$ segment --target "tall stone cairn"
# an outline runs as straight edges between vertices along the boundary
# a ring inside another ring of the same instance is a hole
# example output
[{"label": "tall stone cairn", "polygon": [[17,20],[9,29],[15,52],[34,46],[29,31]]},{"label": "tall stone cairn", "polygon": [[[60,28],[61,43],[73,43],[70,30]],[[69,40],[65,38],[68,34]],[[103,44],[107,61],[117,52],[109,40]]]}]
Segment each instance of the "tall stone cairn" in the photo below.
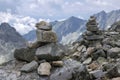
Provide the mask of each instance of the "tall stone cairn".
[{"label": "tall stone cairn", "polygon": [[94,48],[96,44],[100,44],[103,38],[102,33],[99,29],[98,27],[98,23],[96,22],[96,18],[93,16],[92,15],[86,24],[86,29],[88,30],[84,33],[83,33],[82,37],[83,36],[84,41],[87,46],[91,46],[92,47],[93,46]]}]

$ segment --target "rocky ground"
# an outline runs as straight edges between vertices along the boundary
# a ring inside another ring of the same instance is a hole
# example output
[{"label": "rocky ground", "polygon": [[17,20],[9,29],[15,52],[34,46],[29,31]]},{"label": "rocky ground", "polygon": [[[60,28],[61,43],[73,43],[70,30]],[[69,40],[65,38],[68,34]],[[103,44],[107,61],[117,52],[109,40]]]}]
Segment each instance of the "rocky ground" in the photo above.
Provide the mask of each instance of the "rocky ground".
[{"label": "rocky ground", "polygon": [[83,35],[83,40],[73,43],[73,44],[66,47],[61,45],[57,43],[57,37],[54,32],[51,31],[52,27],[48,24],[43,22],[36,25],[37,29],[37,35],[38,39],[35,43],[31,44],[26,48],[17,49],[14,53],[14,56],[16,59],[4,64],[0,66],[0,80],[120,80],[120,32],[112,31],[101,31],[97,26],[96,19],[92,16],[89,20],[87,24],[86,23],[87,28],[86,32]]}]

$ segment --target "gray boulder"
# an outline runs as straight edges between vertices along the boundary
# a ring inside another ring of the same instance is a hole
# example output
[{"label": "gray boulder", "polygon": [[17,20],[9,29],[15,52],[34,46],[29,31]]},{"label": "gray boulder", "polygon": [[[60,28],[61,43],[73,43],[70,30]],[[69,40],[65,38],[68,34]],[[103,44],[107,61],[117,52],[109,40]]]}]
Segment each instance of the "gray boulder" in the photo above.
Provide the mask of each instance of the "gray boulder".
[{"label": "gray boulder", "polygon": [[37,30],[36,29],[37,41],[40,42],[57,42],[57,36],[54,32],[50,31]]},{"label": "gray boulder", "polygon": [[107,51],[107,55],[112,58],[116,58],[120,57],[119,53],[120,55],[120,48],[116,47],[114,48],[112,48]]},{"label": "gray boulder", "polygon": [[46,62],[42,63],[41,63],[37,70],[39,75],[44,76],[49,76],[50,74],[51,67],[50,63]]},{"label": "gray boulder", "polygon": [[43,60],[52,61],[57,60],[61,60],[64,56],[65,55],[64,51],[60,48],[58,44],[54,43],[50,43],[52,44],[48,44],[44,46],[40,47],[36,50],[36,54],[35,55],[39,58],[37,59]]},{"label": "gray boulder", "polygon": [[103,49],[98,49],[97,51],[92,54],[92,58],[95,60],[100,57],[106,57],[106,54]]},{"label": "gray boulder", "polygon": [[105,74],[102,70],[94,70],[96,71],[91,71],[90,74],[96,79],[101,78],[106,75]]},{"label": "gray boulder", "polygon": [[35,60],[35,53],[36,49],[24,48],[20,48],[22,49],[16,49],[14,52],[14,57],[19,60],[30,62],[34,60]]},{"label": "gray boulder", "polygon": [[50,80],[91,80],[90,76],[85,66],[81,64],[81,63],[71,59],[67,59],[69,60],[64,61],[64,66],[61,68],[56,69],[53,73],[52,75],[51,73]]},{"label": "gray boulder", "polygon": [[24,65],[21,69],[21,71],[26,72],[30,72],[37,69],[38,65],[39,64],[35,61],[33,61],[29,63]]},{"label": "gray boulder", "polygon": [[118,70],[118,65],[114,65],[114,66],[107,70],[106,75],[106,76],[110,78],[119,77],[120,75],[119,71]]}]

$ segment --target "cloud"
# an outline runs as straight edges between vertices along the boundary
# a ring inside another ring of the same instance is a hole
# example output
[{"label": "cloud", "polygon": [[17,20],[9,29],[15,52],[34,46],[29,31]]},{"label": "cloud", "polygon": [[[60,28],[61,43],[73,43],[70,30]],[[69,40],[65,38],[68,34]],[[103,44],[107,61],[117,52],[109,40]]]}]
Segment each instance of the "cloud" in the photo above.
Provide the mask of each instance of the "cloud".
[{"label": "cloud", "polygon": [[48,19],[49,18],[51,20],[56,20],[70,17],[71,16],[81,16],[85,18],[86,18],[91,15],[95,13],[103,10],[107,11],[107,12],[115,9],[119,9],[120,8],[119,4],[120,6],[120,0],[0,0],[0,8],[1,6],[0,11],[12,12],[11,13],[22,15],[25,16],[29,16],[37,19],[42,18]]},{"label": "cloud", "polygon": [[37,21],[37,20],[28,16],[24,16],[14,15],[10,13],[0,12],[0,23],[5,22],[11,23],[9,24],[16,29],[19,33],[23,35],[24,34],[25,34],[34,29],[36,28],[34,26]]}]

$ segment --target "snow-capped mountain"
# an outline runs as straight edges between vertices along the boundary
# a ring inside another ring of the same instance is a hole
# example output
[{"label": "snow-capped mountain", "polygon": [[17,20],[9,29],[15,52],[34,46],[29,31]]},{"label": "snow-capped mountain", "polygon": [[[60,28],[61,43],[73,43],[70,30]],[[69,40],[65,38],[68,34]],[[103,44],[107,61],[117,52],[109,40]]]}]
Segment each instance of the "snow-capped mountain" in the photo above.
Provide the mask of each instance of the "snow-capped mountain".
[{"label": "snow-capped mountain", "polygon": [[99,22],[99,27],[102,29],[107,29],[114,23],[120,20],[120,10],[114,10],[112,11],[107,13],[104,11],[102,11],[96,14],[94,14],[97,18],[98,24]]},{"label": "snow-capped mountain", "polygon": [[[53,26],[53,30],[57,33],[59,40],[59,42],[66,44],[73,42],[79,39],[80,39],[82,32],[86,31],[85,30],[85,26],[86,20],[84,20],[73,16],[65,20],[61,21],[56,21],[50,22]],[[26,31],[27,29],[27,32],[23,32],[28,34],[23,35],[24,38],[29,41],[34,41],[36,39],[36,35],[35,28],[33,28],[37,20],[36,20],[32,18],[27,19],[25,18],[21,18],[21,16],[19,21],[18,17],[14,17],[16,18],[12,20],[11,18],[11,21],[14,21],[14,24],[13,26],[15,27],[20,34],[21,32],[19,31],[23,30]],[[98,13],[94,14],[93,15],[97,17],[97,21],[99,24],[100,29],[107,29],[115,22],[120,20],[120,10],[114,10],[110,12],[108,12],[102,11]],[[20,30],[18,29],[17,28],[17,26],[20,28],[22,25],[27,25],[24,27],[21,28],[24,28]],[[16,24],[20,24],[18,23],[23,24],[21,25],[14,25]],[[31,24],[33,26],[30,26],[27,24]],[[24,22],[20,22],[21,19]],[[18,20],[16,23],[15,20]],[[31,19],[33,20],[30,20]],[[32,30],[29,30],[30,29]]]},{"label": "snow-capped mountain", "polygon": [[59,41],[64,44],[65,44],[75,41],[85,29],[84,24],[85,26],[86,20],[80,19],[76,17],[73,16],[63,21],[57,23],[53,26],[53,30],[55,31],[58,36]]}]

